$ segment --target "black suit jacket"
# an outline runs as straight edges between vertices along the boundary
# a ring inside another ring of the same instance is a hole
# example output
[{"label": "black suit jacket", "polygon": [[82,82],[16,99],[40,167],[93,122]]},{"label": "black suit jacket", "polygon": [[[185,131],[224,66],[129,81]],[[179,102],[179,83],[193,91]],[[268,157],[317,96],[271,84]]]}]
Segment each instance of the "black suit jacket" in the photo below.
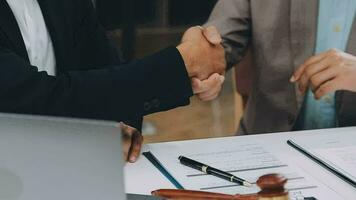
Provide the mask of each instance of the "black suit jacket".
[{"label": "black suit jacket", "polygon": [[189,104],[189,98],[192,94],[190,82],[184,63],[177,49],[172,47],[141,60],[130,63],[123,63],[119,58],[115,50],[110,44],[102,27],[98,22],[96,15],[90,0],[38,0],[53,42],[57,64],[57,77],[50,76],[43,72],[38,72],[37,67],[30,65],[26,49],[19,28],[11,10],[5,0],[0,0],[0,112],[48,115],[85,118],[90,118],[122,121],[136,119],[151,113],[162,111]]}]

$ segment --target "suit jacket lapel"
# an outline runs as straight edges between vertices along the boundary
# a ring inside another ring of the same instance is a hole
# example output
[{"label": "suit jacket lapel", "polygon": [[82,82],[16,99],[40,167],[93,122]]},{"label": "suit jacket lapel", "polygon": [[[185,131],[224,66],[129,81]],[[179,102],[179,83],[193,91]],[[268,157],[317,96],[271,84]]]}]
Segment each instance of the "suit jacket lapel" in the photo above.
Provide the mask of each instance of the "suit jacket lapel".
[{"label": "suit jacket lapel", "polygon": [[6,35],[12,46],[17,54],[28,61],[30,61],[29,60],[25,44],[24,43],[21,32],[19,28],[15,17],[10,7],[6,1],[5,0],[1,0],[0,3],[0,28],[2,32]]},{"label": "suit jacket lapel", "polygon": [[[314,54],[315,50],[318,16],[318,0],[291,0],[291,14],[290,18],[291,36],[291,48],[293,59],[294,69],[296,69],[308,58]],[[304,96],[298,92],[297,84],[295,88],[298,106],[298,111],[301,107],[304,99]]]}]

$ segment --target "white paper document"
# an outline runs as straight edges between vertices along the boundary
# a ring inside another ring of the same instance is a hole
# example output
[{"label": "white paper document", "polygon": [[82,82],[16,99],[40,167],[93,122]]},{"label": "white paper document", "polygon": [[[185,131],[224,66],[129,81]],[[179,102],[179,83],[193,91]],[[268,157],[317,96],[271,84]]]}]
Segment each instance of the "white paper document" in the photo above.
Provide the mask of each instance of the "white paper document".
[{"label": "white paper document", "polygon": [[356,181],[356,146],[346,146],[348,147],[329,148],[325,148],[315,149],[314,152],[324,160],[326,161],[349,177]]},{"label": "white paper document", "polygon": [[[151,153],[158,159],[161,164],[185,189],[224,193],[229,194],[250,194],[260,191],[255,183],[260,176],[272,173],[278,173],[283,175],[289,179],[286,187],[290,192],[290,194],[299,193],[304,190],[310,190],[318,187],[316,184],[308,180],[304,177],[299,172],[280,160],[266,149],[259,143],[236,143],[233,145],[226,145],[217,143],[212,145],[186,145],[182,148],[177,146],[163,145],[152,150]],[[246,180],[254,184],[251,188],[238,185],[211,175],[206,175],[199,171],[180,164],[178,158],[181,155],[193,159],[213,167],[226,171]]]},{"label": "white paper document", "polygon": [[317,159],[323,162],[331,170],[335,172],[343,175],[348,178],[350,183],[356,187],[356,132],[351,132],[349,133],[345,133],[341,135],[337,133],[332,134],[328,134],[326,138],[323,134],[314,134],[309,136],[297,137],[290,140],[297,145],[305,153],[313,156]]}]

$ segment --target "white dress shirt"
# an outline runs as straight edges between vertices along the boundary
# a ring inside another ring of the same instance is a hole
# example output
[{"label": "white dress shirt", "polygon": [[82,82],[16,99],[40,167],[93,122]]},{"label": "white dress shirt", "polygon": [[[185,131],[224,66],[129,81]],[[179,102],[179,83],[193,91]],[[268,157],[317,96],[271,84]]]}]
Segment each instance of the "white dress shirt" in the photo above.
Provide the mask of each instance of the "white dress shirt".
[{"label": "white dress shirt", "polygon": [[37,0],[7,0],[7,4],[8,3],[16,19],[22,35],[27,51],[28,55],[31,65],[38,67],[38,71],[46,71],[50,75],[55,75],[56,61],[52,42],[43,17],[42,12]]}]

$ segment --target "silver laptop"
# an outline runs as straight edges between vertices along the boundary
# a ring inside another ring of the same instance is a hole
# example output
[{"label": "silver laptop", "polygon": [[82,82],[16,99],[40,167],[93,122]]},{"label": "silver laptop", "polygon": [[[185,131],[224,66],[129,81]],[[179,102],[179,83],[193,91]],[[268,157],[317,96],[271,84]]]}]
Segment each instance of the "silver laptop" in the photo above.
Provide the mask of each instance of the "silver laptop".
[{"label": "silver laptop", "polygon": [[83,199],[88,200],[125,200],[126,196],[124,190],[122,168],[123,164],[121,144],[121,135],[118,123],[113,122],[78,120],[73,120],[61,118],[39,117],[33,117],[18,115],[14,115],[0,114],[0,200],[75,200]]}]

